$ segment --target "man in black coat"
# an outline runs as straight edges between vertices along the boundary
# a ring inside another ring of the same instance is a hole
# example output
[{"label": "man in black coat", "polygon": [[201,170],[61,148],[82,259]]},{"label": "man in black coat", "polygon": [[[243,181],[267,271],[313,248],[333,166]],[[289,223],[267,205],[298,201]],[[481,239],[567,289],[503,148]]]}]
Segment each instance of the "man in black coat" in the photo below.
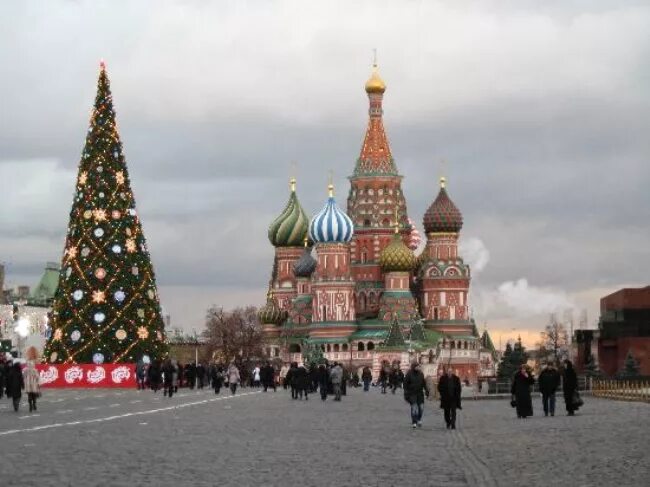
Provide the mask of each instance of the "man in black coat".
[{"label": "man in black coat", "polygon": [[565,367],[563,378],[563,393],[567,412],[569,416],[574,416],[575,411],[577,410],[579,406],[576,402],[578,398],[577,393],[578,386],[576,373],[572,363],[569,359],[564,361]]},{"label": "man in black coat", "polygon": [[422,427],[422,421],[424,398],[429,396],[429,390],[419,364],[415,361],[407,373],[404,380],[404,396],[406,401],[410,404],[411,412],[412,428]]},{"label": "man in black coat", "polygon": [[438,383],[438,391],[440,395],[441,401],[440,407],[444,410],[444,416],[447,429],[456,429],[456,410],[461,408],[461,385],[459,377],[455,375],[450,367],[444,367],[442,375]]},{"label": "man in black coat", "polygon": [[528,369],[526,364],[521,364],[519,371],[514,375],[511,388],[511,393],[513,397],[518,418],[526,418],[533,415],[532,401],[531,396],[531,390],[535,380],[532,374]]},{"label": "man in black coat", "polygon": [[544,370],[539,374],[538,381],[539,389],[542,395],[543,404],[543,408],[545,416],[549,415],[554,416],[556,400],[556,392],[560,384],[560,375],[553,363],[548,363]]},{"label": "man in black coat", "polygon": [[260,373],[260,377],[263,387],[265,393],[269,387],[273,388],[274,392],[276,391],[275,376],[275,370],[273,366],[267,361],[265,365],[261,368]]},{"label": "man in black coat", "polygon": [[24,381],[21,366],[20,364],[16,362],[10,368],[5,380],[7,397],[12,398],[14,411],[18,411],[19,406],[22,394],[22,390],[24,390]]}]

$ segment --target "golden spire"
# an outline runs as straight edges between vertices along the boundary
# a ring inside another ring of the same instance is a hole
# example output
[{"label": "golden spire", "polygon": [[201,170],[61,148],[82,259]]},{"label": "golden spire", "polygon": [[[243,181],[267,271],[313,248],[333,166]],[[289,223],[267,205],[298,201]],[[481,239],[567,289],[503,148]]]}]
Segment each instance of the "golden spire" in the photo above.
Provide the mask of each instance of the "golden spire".
[{"label": "golden spire", "polygon": [[306,237],[302,240],[304,240],[304,248],[306,249],[308,246],[308,237]]},{"label": "golden spire", "polygon": [[290,184],[290,189],[292,193],[295,193],[296,189],[296,179],[295,177],[291,177],[289,182]]},{"label": "golden spire", "polygon": [[441,189],[444,189],[446,186],[446,178],[443,176],[441,176],[440,179],[440,185]]},{"label": "golden spire", "polygon": [[331,169],[329,172],[329,176],[328,193],[330,198],[332,198],[334,195],[333,174],[333,172]]}]

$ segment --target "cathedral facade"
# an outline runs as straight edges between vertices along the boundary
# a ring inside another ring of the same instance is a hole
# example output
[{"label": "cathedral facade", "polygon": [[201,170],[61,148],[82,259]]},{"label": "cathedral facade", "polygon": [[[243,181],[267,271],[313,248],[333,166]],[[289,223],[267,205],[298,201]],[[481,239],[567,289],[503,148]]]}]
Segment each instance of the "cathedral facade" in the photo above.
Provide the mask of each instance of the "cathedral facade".
[{"label": "cathedral facade", "polygon": [[383,122],[383,99],[386,87],[375,65],[365,88],[369,101],[369,119],[361,151],[351,176],[346,212],[337,204],[333,186],[329,184],[327,199],[322,210],[309,219],[297,198],[295,178],[291,180],[289,199],[285,208],[269,227],[268,238],[276,250],[266,304],[258,313],[265,334],[268,354],[286,361],[302,361],[309,351],[318,347],[326,358],[344,363],[353,368],[371,365],[376,373],[383,361],[400,361],[403,367],[418,359],[430,376],[440,374],[443,366],[453,367],[462,378],[472,381],[495,375],[496,354],[487,331],[480,335],[470,314],[468,297],[471,273],[458,251],[458,241],[463,222],[462,215],[447,193],[445,177],[441,178],[437,195],[423,217],[427,243],[418,257],[414,254],[420,245],[420,236],[408,215],[406,199],[401,186],[402,177],[393,158]]}]

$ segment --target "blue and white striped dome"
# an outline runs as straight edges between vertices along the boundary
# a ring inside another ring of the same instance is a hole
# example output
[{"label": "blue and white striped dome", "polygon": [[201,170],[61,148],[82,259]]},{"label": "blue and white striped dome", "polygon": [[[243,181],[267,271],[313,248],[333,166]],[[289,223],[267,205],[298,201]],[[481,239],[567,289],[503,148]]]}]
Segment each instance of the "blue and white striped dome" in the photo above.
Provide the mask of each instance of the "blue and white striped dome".
[{"label": "blue and white striped dome", "polygon": [[309,228],[309,236],[312,241],[316,243],[347,243],[351,241],[353,234],[353,223],[346,213],[339,208],[333,196],[333,186],[329,185],[329,197],[327,202],[322,210],[312,218]]}]

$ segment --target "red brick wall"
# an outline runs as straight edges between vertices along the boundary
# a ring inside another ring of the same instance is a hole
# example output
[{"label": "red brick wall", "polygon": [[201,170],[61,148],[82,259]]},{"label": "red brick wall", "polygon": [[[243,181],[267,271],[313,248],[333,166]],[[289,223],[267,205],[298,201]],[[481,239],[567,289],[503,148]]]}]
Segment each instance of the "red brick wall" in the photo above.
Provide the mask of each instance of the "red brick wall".
[{"label": "red brick wall", "polygon": [[650,375],[650,337],[626,337],[616,339],[599,341],[599,367],[601,371],[607,375],[614,375],[623,369],[626,356],[629,350],[635,358],[640,364],[640,373],[643,375]]}]

